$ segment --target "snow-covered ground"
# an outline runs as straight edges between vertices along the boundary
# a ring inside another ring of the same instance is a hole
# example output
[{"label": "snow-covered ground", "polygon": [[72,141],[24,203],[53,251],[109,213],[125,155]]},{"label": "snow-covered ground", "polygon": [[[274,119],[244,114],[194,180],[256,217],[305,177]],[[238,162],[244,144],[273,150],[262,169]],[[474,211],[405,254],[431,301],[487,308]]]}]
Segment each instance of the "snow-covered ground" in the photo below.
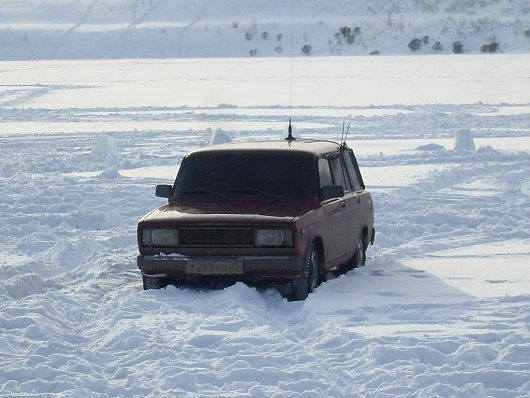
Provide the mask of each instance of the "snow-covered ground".
[{"label": "snow-covered ground", "polygon": [[[306,58],[294,60],[293,111],[289,112],[288,59],[70,61],[66,62],[0,62],[0,396],[160,396],[505,397],[530,396],[530,93],[530,55],[456,56]],[[376,204],[377,237],[365,267],[327,281],[304,302],[288,302],[273,290],[259,291],[239,283],[222,291],[188,287],[143,292],[136,264],[136,222],[146,211],[164,202],[154,196],[154,184],[171,182],[185,152],[208,144],[213,130],[220,128],[237,140],[278,138],[285,134],[287,117],[291,113],[300,136],[339,140],[342,121],[351,121],[350,139]],[[454,150],[453,134],[468,128],[475,138],[476,151]]]},{"label": "snow-covered ground", "polygon": [[[454,42],[461,41],[463,53],[480,54],[482,46],[497,43],[495,51],[502,53],[530,53],[530,7],[527,0],[231,0],[0,0],[0,60],[53,59],[81,59],[132,58],[290,56],[291,52],[296,56],[365,55],[376,53],[384,55],[411,54],[452,54]],[[415,38],[419,48],[413,53],[408,46]]]}]

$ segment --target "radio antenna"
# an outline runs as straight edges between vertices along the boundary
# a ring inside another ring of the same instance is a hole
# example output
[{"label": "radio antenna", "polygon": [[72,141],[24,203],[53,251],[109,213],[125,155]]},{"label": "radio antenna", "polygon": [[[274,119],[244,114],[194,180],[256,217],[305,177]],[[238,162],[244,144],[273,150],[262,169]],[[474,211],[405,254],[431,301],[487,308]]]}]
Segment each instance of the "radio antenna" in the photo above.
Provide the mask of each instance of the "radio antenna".
[{"label": "radio antenna", "polygon": [[343,150],[347,148],[346,140],[347,140],[348,135],[350,127],[350,121],[348,124],[345,134],[344,133],[344,121],[343,123],[343,135],[341,135],[341,140],[340,149]]},{"label": "radio antenna", "polygon": [[289,109],[290,115],[289,115],[291,118],[292,102],[292,94],[293,72],[293,64],[294,42],[294,26],[295,4],[295,0],[292,0],[292,4],[291,25],[291,39],[290,60],[290,78]]},{"label": "radio antenna", "polygon": [[285,140],[290,141],[295,140],[295,139],[292,134],[292,128],[291,121],[291,117],[289,117],[288,134],[288,135],[285,139]]},{"label": "radio antenna", "polygon": [[346,142],[348,135],[350,127],[350,123],[349,121],[347,128],[344,139],[344,142]]},{"label": "radio antenna", "polygon": [[290,73],[289,96],[289,117],[288,136],[285,140],[294,140],[294,137],[292,135],[292,126],[291,122],[292,112],[292,97],[293,75],[293,63],[294,41],[294,26],[295,4],[295,0],[292,0],[291,27],[291,39],[290,62]]}]

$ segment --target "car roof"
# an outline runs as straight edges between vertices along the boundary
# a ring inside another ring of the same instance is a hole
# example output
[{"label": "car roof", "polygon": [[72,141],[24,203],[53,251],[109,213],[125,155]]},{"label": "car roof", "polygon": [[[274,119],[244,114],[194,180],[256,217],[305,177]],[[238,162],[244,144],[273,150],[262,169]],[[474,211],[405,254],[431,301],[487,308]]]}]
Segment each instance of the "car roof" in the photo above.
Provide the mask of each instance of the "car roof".
[{"label": "car roof", "polygon": [[339,151],[340,145],[331,141],[300,139],[294,140],[255,141],[245,142],[236,142],[224,144],[214,145],[193,151],[189,155],[209,153],[232,152],[295,152],[316,155]]}]

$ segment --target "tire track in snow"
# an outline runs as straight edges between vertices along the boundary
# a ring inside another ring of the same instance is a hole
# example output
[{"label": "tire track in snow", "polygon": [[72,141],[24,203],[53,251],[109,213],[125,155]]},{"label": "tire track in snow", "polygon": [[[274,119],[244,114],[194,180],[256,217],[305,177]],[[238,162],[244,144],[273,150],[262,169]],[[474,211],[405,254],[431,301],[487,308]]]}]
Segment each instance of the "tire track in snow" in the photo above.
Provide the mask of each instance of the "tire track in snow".
[{"label": "tire track in snow", "polygon": [[149,7],[147,11],[142,14],[138,19],[138,15],[137,17],[138,12],[139,0],[135,0],[132,6],[133,14],[131,23],[128,26],[126,30],[121,37],[122,39],[121,48],[125,48],[127,43],[137,26],[145,21],[148,17],[150,15],[161,5],[164,0],[157,0],[153,5]]},{"label": "tire track in snow", "polygon": [[85,10],[83,14],[77,23],[68,30],[61,38],[52,52],[50,59],[55,59],[58,53],[64,45],[70,36],[87,20],[93,9],[95,7],[99,0],[94,0]]},{"label": "tire track in snow", "polygon": [[185,33],[189,30],[197,23],[201,20],[206,12],[210,5],[212,0],[205,0],[202,6],[201,6],[197,15],[193,20],[180,30],[180,35],[179,39],[178,52],[182,54]]},{"label": "tire track in snow", "polygon": [[[527,226],[530,221],[530,198],[523,195],[514,197],[512,191],[523,190],[528,180],[524,172],[530,161],[530,154],[523,152],[516,154],[503,154],[490,148],[482,152],[463,154],[453,153],[454,160],[445,156],[435,162],[457,162],[455,166],[447,170],[431,172],[430,177],[419,181],[414,185],[380,193],[374,193],[374,201],[376,205],[376,229],[378,233],[375,246],[378,253],[401,257],[408,256],[424,255],[429,252],[477,244],[489,243],[510,238],[528,238]],[[497,189],[497,192],[474,195],[464,194],[460,191],[466,184],[487,177],[496,182],[489,190]],[[488,164],[494,162],[503,167],[494,173]],[[392,156],[386,161],[392,164]]]},{"label": "tire track in snow", "polygon": [[28,101],[44,95],[49,92],[49,88],[45,87],[40,87],[36,88],[31,88],[8,90],[0,93],[0,107],[14,107],[23,104]]},{"label": "tire track in snow", "polygon": [[157,0],[152,6],[135,21],[135,26],[144,22],[156,9],[160,7],[160,5],[166,0]]}]

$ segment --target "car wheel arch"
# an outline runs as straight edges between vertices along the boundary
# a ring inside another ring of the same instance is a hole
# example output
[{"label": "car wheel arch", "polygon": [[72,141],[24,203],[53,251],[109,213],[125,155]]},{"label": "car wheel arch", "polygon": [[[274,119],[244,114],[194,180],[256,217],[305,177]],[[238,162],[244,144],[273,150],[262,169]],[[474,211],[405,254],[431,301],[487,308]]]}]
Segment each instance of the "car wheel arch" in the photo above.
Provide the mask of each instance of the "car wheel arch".
[{"label": "car wheel arch", "polygon": [[310,239],[309,239],[305,249],[305,253],[304,257],[305,259],[309,255],[309,251],[313,245],[317,248],[318,253],[319,265],[319,273],[322,274],[325,272],[325,256],[324,243],[322,237],[318,235]]}]

